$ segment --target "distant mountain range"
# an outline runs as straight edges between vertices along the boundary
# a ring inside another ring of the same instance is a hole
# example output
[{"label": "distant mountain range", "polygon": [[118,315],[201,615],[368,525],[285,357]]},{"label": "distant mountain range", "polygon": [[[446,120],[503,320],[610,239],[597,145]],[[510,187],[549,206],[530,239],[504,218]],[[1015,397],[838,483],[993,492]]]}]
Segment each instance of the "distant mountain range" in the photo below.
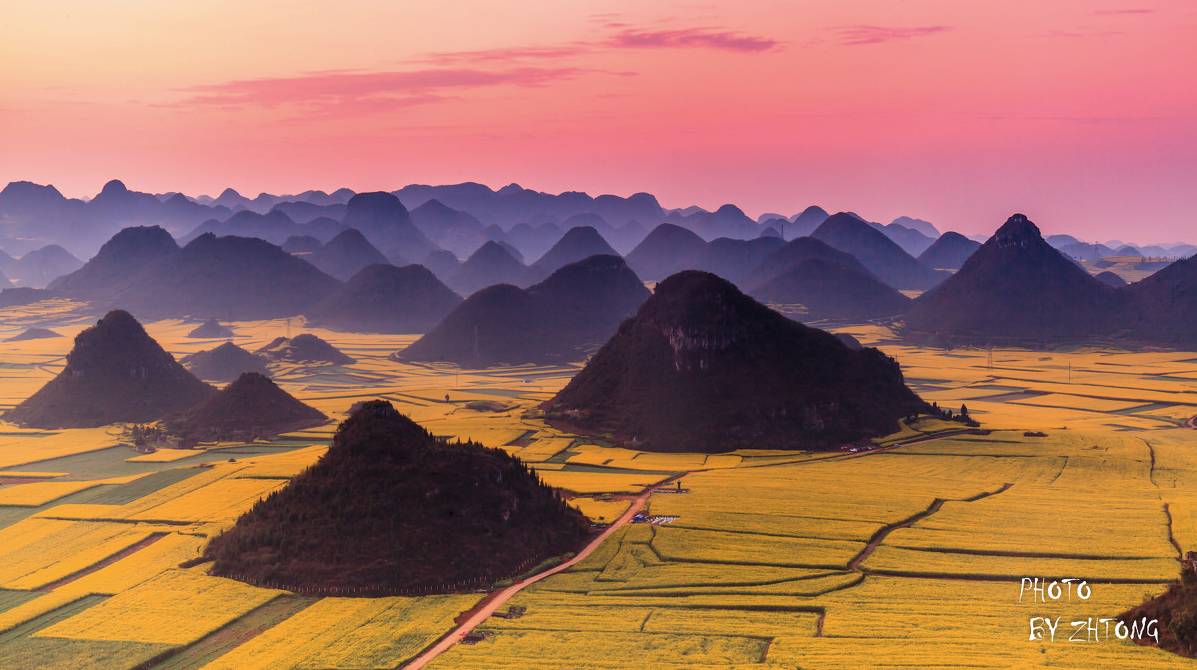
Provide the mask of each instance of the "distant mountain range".
[{"label": "distant mountain range", "polygon": [[[0,249],[15,257],[55,243],[77,258],[87,258],[121,228],[139,225],[159,225],[184,244],[205,233],[257,237],[281,246],[291,236],[310,236],[325,242],[347,227],[356,227],[395,263],[420,262],[434,249],[446,249],[463,259],[488,240],[513,242],[528,259],[539,258],[568,228],[591,226],[618,252],[626,255],[653,229],[665,221],[690,229],[709,241],[717,238],[754,239],[769,227],[779,231],[786,240],[811,234],[830,214],[814,204],[793,215],[767,213],[754,220],[732,203],[712,211],[691,207],[666,210],[651,193],[637,193],[627,197],[569,192],[550,194],[511,184],[497,190],[474,182],[448,185],[409,185],[386,194],[395,199],[386,203],[380,193],[366,194],[343,188],[331,192],[311,190],[289,195],[261,194],[251,198],[227,188],[217,196],[189,196],[175,192],[156,194],[132,191],[118,180],[112,180],[91,200],[65,198],[55,187],[24,181],[11,182],[0,193]],[[1197,245],[1160,245],[1094,244],[1063,235],[1047,239],[1054,246],[1079,245],[1067,250],[1078,257],[1127,251],[1150,257],[1184,258],[1197,252]],[[887,224],[868,222],[913,256],[919,256],[940,234],[935,225],[918,218],[901,215]],[[385,231],[395,239],[377,238],[389,226],[375,227],[372,216],[390,217],[402,230]]]},{"label": "distant mountain range", "polygon": [[949,275],[923,265],[882,232],[854,214],[841,212],[828,218],[812,233],[811,237],[818,239],[839,250],[854,256],[875,275],[890,286],[899,289],[928,289],[942,281]]},{"label": "distant mountain range", "polygon": [[615,329],[621,320],[631,314],[648,295],[648,291],[619,256],[601,255],[563,266],[543,281],[526,289],[508,284],[491,285],[471,295],[419,340],[394,355],[402,361],[448,361],[482,367],[502,363],[547,362],[566,362],[578,359],[587,347],[598,347]]},{"label": "distant mountain range", "polygon": [[[937,321],[932,305],[955,293],[983,302],[994,287],[1022,279],[994,308],[1020,294],[1031,302],[1011,304],[989,335],[1042,339],[1079,337],[1099,320],[1095,312],[1118,312],[1123,323],[1152,324],[1154,341],[1184,341],[1185,328],[1179,316],[1160,316],[1185,304],[1189,276],[1178,266],[1156,280],[1122,288],[1113,273],[1093,279],[1101,270],[1154,272],[1197,251],[1190,245],[1131,245],[1117,239],[1095,244],[1067,235],[1052,235],[995,261],[972,261],[986,246],[955,232],[941,233],[931,222],[903,216],[886,223],[872,222],[850,211],[831,214],[814,204],[795,214],[766,213],[754,220],[731,203],[710,211],[697,207],[664,210],[651,194],[593,196],[575,192],[547,194],[512,185],[497,190],[471,183],[444,186],[412,185],[392,192],[310,191],[295,195],[245,197],[229,188],[216,197],[138,193],[113,180],[92,200],[68,199],[52,187],[16,181],[0,191],[0,256],[0,305],[13,306],[57,296],[89,301],[91,310],[127,308],[144,317],[263,319],[305,314],[337,328],[418,331],[432,327],[455,304],[448,294],[465,297],[498,284],[526,290],[563,267],[598,256],[626,255],[627,268],[642,280],[654,283],[683,270],[704,270],[730,280],[746,292],[804,320],[855,321],[895,317],[907,311],[908,333],[925,332],[935,323],[954,341],[968,340],[985,329],[985,316],[962,304]],[[1033,327],[1024,320],[1028,308],[1068,272],[1077,286],[1117,292],[1109,305],[1044,311],[1044,319],[1069,312],[1076,317],[1073,328]],[[406,275],[423,278],[423,296],[441,306],[424,318],[396,317],[425,299],[394,300],[398,271],[411,266]],[[1089,336],[1104,339],[1130,336],[1105,322]],[[1030,275],[1010,277],[1019,266]],[[906,297],[925,293],[914,304]],[[1060,259],[1078,272],[1064,271]]]},{"label": "distant mountain range", "polygon": [[445,315],[462,302],[462,298],[451,290],[426,268],[420,265],[398,267],[383,263],[366,266],[354,275],[341,287],[305,312],[311,324],[338,330],[365,332],[406,333],[422,333],[438,323]]},{"label": "distant mountain range", "polygon": [[[1197,343],[1197,258],[1180,259],[1145,279],[1128,286],[1117,277],[1093,276],[1043,238],[1037,226],[1023,215],[1015,214],[946,281],[916,299],[904,318],[907,336],[940,344],[996,345],[1013,344],[1041,346],[1103,342],[1191,347]],[[1056,240],[1066,246],[1074,243]]]}]

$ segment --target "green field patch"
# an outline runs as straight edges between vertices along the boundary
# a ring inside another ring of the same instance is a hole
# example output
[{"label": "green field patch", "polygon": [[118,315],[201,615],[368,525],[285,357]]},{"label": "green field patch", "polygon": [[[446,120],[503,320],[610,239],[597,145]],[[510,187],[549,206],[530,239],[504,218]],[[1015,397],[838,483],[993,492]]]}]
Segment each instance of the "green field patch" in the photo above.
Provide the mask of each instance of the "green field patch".
[{"label": "green field patch", "polygon": [[204,637],[196,643],[167,653],[156,659],[152,666],[156,670],[192,670],[202,667],[259,634],[273,627],[316,602],[319,598],[287,595],[276,598]]},{"label": "green field patch", "polygon": [[39,591],[12,590],[0,589],[0,612],[4,612],[16,606],[42,595]]},{"label": "green field patch", "polygon": [[59,503],[65,502],[87,504],[97,504],[120,505],[134,501],[161,489],[205,471],[200,468],[175,468],[154,473],[129,483],[112,486],[102,486],[87,490],[73,496],[58,500]]},{"label": "green field patch", "polygon": [[0,634],[0,668],[36,668],[44,670],[76,670],[81,668],[136,667],[171,649],[171,645],[106,641],[32,637],[34,633],[73,616],[105,600],[105,596],[87,596]]},{"label": "green field patch", "polygon": [[122,446],[114,446],[83,453],[5,468],[12,471],[44,471],[67,472],[72,474],[62,479],[98,479],[130,475],[159,470],[168,464],[158,463],[128,463],[126,459],[137,454],[128,447]]}]

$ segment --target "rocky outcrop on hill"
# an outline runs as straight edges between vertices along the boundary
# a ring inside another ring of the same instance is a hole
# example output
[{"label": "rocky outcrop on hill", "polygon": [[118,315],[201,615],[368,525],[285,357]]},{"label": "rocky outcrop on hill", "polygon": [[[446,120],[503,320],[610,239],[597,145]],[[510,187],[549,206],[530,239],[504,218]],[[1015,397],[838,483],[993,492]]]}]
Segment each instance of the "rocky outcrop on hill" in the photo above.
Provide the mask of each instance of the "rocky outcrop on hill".
[{"label": "rocky outcrop on hill", "polygon": [[741,293],[734,285],[710,273],[688,271],[669,277],[556,397],[543,405],[548,422],[570,431],[606,439],[628,447],[656,451],[724,452],[739,449],[825,449],[894,432],[900,419],[928,406],[906,387],[897,363],[875,349],[852,349],[834,335],[793,322]]}]

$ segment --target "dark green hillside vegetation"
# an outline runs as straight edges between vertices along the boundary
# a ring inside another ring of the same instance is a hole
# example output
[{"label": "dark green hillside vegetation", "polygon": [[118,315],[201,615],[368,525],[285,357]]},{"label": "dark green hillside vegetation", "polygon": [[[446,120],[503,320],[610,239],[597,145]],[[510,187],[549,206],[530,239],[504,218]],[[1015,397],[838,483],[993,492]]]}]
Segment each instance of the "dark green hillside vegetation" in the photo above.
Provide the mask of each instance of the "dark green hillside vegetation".
[{"label": "dark green hillside vegetation", "polygon": [[851,348],[832,334],[790,320],[740,292],[734,285],[712,274],[688,270],[669,277],[556,397],[543,405],[549,422],[566,430],[597,436],[629,447],[654,451],[724,452],[739,449],[824,449],[894,432],[901,417],[931,409],[906,387],[898,363],[874,348]]},{"label": "dark green hillside vegetation", "polygon": [[437,438],[383,401],[364,402],[339,428],[327,455],[284,488],[263,500],[208,546],[206,556],[215,562],[211,573],[259,584],[275,584],[308,593],[334,593],[354,589],[373,595],[447,591],[509,578],[547,558],[578,550],[589,536],[587,521],[521,461],[503,451],[471,443],[451,443]]},{"label": "dark green hillside vegetation", "polygon": [[[1129,626],[1132,621],[1141,623],[1143,618],[1159,620],[1156,627],[1159,637],[1159,647],[1179,655],[1191,658],[1197,658],[1197,576],[1191,567],[1186,566],[1183,571],[1179,580],[1171,585],[1163,594],[1147,600],[1139,606],[1117,617]],[[1146,639],[1143,643],[1154,645],[1154,639]]]}]

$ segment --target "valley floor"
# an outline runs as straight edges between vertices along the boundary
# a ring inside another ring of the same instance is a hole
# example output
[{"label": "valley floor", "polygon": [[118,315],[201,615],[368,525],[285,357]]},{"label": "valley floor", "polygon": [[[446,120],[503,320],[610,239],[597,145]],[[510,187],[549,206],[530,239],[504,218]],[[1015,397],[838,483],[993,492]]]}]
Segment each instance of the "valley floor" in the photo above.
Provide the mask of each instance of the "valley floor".
[{"label": "valley floor", "polygon": [[[576,367],[515,367],[482,371],[399,364],[386,358],[413,338],[314,331],[359,361],[348,367],[290,365],[273,371],[285,389],[339,421],[355,401],[383,397],[437,434],[470,438],[517,453],[595,521],[612,522],[642,491],[678,477],[647,500],[645,522],[623,525],[578,564],[520,590],[497,612],[478,627],[480,641],[454,644],[427,665],[432,668],[534,668],[1183,667],[1191,663],[1150,647],[1113,639],[1070,641],[1073,620],[1116,616],[1176,578],[1181,553],[1197,549],[1197,432],[1184,424],[1197,413],[1197,353],[1086,351],[1064,353],[921,349],[895,342],[880,328],[845,329],[899,359],[909,382],[925,399],[955,409],[964,402],[989,434],[960,434],[959,424],[922,420],[864,452],[810,453],[747,451],[716,455],[645,453],[590,444],[522,415],[566,383]],[[324,453],[334,424],[269,442],[140,455],[122,443],[119,428],[38,432],[0,423],[0,667],[307,668],[398,668],[455,628],[455,619],[480,603],[483,593],[394,598],[310,597],[209,576],[205,564],[193,565],[205,542]],[[67,337],[6,344],[0,351],[0,409],[18,403],[61,369],[71,337],[88,323],[78,320],[54,326]],[[1092,589],[1089,599],[1043,603],[1019,592],[1023,577],[1084,579]],[[220,343],[184,337],[194,324],[169,321],[146,324],[150,334],[177,357]],[[287,323],[235,323],[237,344],[251,349],[287,332]],[[1029,618],[1061,617],[1055,640],[1029,641]],[[29,314],[0,319],[18,333]]]}]

